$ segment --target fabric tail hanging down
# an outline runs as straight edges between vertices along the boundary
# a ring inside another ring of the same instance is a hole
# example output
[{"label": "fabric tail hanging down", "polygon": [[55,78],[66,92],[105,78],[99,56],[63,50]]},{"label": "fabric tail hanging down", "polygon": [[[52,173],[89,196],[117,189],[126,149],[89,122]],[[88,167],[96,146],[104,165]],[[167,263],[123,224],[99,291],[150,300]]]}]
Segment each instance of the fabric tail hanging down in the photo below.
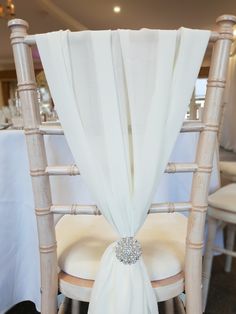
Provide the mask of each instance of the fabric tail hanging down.
[{"label": "fabric tail hanging down", "polygon": [[[175,31],[144,30],[91,31],[75,32],[63,31],[37,35],[37,44],[52,96],[66,137],[76,163],[100,210],[122,239],[134,237],[144,222],[155,191],[181,127],[192,93],[209,38],[211,32],[181,28]],[[104,253],[92,292],[89,314],[138,314],[153,314],[158,313],[157,303],[150,281],[156,278],[150,278],[141,256],[135,263],[125,264],[116,257],[117,243],[112,243]]]}]

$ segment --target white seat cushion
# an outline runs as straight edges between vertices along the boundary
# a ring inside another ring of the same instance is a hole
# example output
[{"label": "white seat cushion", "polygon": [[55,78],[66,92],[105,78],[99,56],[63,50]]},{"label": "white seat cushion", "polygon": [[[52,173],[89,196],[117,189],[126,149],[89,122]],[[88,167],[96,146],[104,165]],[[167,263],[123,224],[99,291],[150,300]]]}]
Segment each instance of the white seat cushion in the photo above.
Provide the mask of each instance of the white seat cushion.
[{"label": "white seat cushion", "polygon": [[[103,216],[95,216],[81,215],[75,216],[65,215],[58,223],[56,227],[56,235],[58,243],[58,261],[60,269],[66,273],[76,277],[94,280],[98,269],[101,257],[107,246],[111,243],[117,240],[117,236]],[[183,270],[185,251],[185,245],[187,226],[187,218],[181,214],[176,213],[172,214],[150,214],[136,238],[141,242],[143,251],[143,256],[151,280],[160,280],[177,274]]]},{"label": "white seat cushion", "polygon": [[236,183],[234,183],[225,186],[221,188],[214,193],[208,197],[208,202],[210,206],[217,208],[234,212],[236,212]]},{"label": "white seat cushion", "polygon": [[220,170],[221,172],[226,174],[229,175],[236,176],[236,162],[226,161],[221,161],[220,164]]}]

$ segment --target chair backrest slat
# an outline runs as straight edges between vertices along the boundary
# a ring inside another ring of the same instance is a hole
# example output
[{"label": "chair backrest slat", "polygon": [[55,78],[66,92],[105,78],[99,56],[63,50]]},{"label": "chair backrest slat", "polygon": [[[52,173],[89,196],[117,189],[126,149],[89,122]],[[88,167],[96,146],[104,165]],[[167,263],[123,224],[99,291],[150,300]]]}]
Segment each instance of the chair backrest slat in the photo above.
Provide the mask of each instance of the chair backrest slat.
[{"label": "chair backrest slat", "polygon": [[[85,205],[73,204],[71,205],[55,205],[51,206],[50,211],[51,212],[55,214],[62,214],[81,215],[101,215],[101,213],[97,207],[96,205]],[[148,214],[153,213],[166,213],[183,212],[187,212],[192,209],[192,204],[189,202],[169,202],[167,203],[155,203],[151,204]]]},{"label": "chair backrest slat", "polygon": [[[181,130],[182,133],[189,132],[199,132],[203,130],[205,126],[201,121],[193,120],[184,121]],[[39,130],[45,135],[64,135],[64,132],[61,126],[59,125],[46,125],[44,124],[39,126]]]},{"label": "chair backrest slat", "polygon": [[[68,175],[72,176],[76,175],[80,175],[79,169],[76,165],[72,164],[73,165],[68,165],[62,166],[64,165],[56,166],[47,166],[45,170],[43,171],[48,175],[55,175],[53,176],[62,175]],[[175,173],[181,173],[196,172],[199,166],[195,163],[178,163],[170,162],[172,163],[168,163],[166,168],[164,172],[172,174]],[[38,175],[40,175],[41,171],[42,170],[39,170]],[[211,171],[211,168],[208,170]],[[36,175],[36,173],[33,174]]]},{"label": "chair backrest slat", "polygon": [[[29,45],[34,45],[36,44],[36,40],[34,35],[27,35],[25,38],[24,42]],[[209,40],[210,42],[214,42],[218,39],[219,35],[219,33],[217,32],[211,32],[211,35]]]}]

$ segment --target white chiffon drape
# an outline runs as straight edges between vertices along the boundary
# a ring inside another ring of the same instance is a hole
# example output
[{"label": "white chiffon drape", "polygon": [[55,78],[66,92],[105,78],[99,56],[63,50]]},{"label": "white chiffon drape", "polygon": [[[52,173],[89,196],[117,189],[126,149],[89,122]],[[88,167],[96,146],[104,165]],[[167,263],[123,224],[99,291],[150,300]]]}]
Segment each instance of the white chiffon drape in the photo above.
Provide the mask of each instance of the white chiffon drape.
[{"label": "white chiffon drape", "polygon": [[[121,237],[133,237],[144,222],[160,177],[163,172],[179,131],[193,91],[194,86],[209,38],[210,32],[182,28],[177,31],[142,30],[138,31],[123,30],[113,31],[86,31],[73,33],[66,31],[37,35],[36,40],[48,82],[68,143],[81,174],[89,188],[101,212]],[[158,313],[156,300],[142,257],[133,265],[124,265],[115,257],[114,243],[108,247],[104,253],[93,289],[89,309],[90,314],[140,313],[145,314]]]},{"label": "white chiffon drape", "polygon": [[236,153],[236,51],[231,57],[229,63],[227,79],[225,92],[224,97],[224,106],[222,122],[220,130],[220,145],[228,150],[232,150]]}]

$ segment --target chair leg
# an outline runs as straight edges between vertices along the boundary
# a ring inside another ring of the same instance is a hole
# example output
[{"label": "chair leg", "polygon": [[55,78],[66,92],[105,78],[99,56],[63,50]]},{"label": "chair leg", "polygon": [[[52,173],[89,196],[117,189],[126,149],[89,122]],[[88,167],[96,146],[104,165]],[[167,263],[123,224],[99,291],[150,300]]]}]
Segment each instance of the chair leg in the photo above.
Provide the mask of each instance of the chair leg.
[{"label": "chair leg", "polygon": [[69,300],[67,297],[65,297],[59,308],[58,314],[65,314],[68,306]]},{"label": "chair leg", "polygon": [[[228,250],[233,251],[234,247],[235,237],[235,226],[230,224],[227,227],[227,231],[226,248]],[[228,255],[226,256],[225,271],[225,272],[229,272],[231,271],[232,261],[232,256]]]},{"label": "chair leg", "polygon": [[176,311],[177,314],[184,314],[186,313],[184,305],[182,301],[179,296],[174,298],[174,303]]},{"label": "chair leg", "polygon": [[216,234],[217,227],[218,221],[215,219],[209,216],[208,221],[208,236],[206,244],[206,249],[204,258],[203,263],[203,274],[202,283],[203,287],[202,291],[203,295],[203,312],[205,311],[207,300],[208,293],[210,280],[212,266],[213,258],[213,247]]},{"label": "chair leg", "polygon": [[174,300],[172,299],[170,299],[164,302],[165,308],[165,314],[174,314]]},{"label": "chair leg", "polygon": [[80,301],[76,300],[72,300],[72,308],[71,313],[74,314],[79,314],[80,312]]}]

